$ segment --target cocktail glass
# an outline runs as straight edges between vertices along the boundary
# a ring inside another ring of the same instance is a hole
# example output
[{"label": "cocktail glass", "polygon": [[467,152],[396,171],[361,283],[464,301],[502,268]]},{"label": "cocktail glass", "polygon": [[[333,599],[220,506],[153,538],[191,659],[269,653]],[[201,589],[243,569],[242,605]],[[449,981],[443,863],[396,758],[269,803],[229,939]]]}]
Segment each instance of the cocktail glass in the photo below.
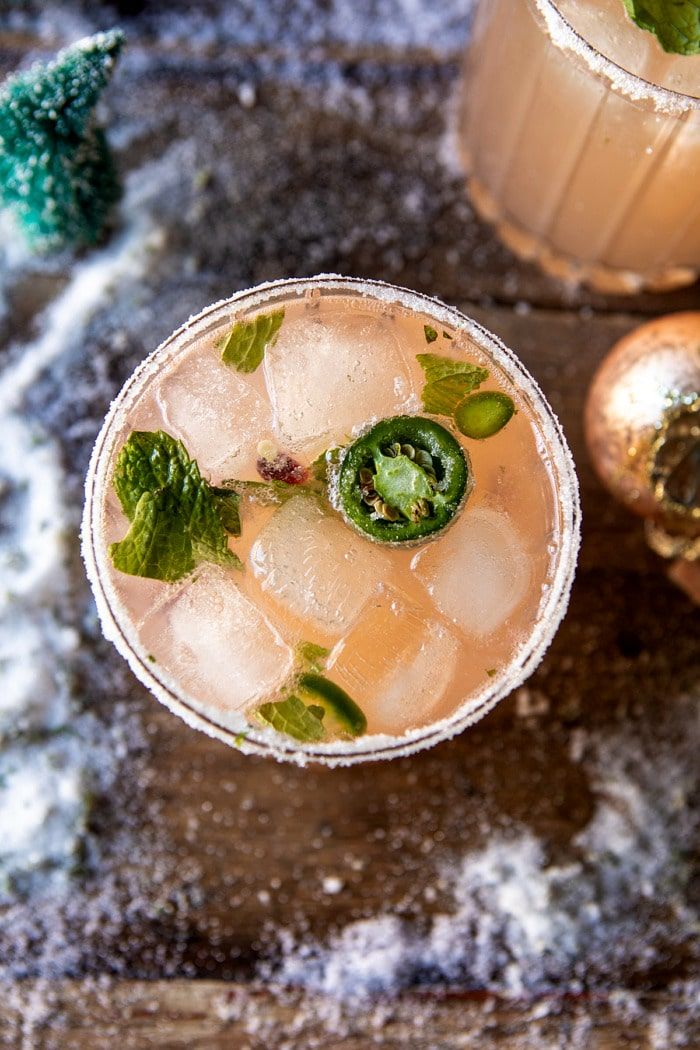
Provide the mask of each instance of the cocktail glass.
[{"label": "cocktail glass", "polygon": [[468,175],[468,192],[479,215],[494,225],[502,240],[520,257],[535,260],[548,272],[569,282],[584,282],[606,293],[633,293],[642,289],[663,290],[692,283],[700,270],[700,57],[664,53],[653,35],[640,29],[628,18],[621,0],[482,0],[478,7],[466,61],[459,139]]},{"label": "cocktail glass", "polygon": [[[182,326],[135,370],[112,405],[95,446],[87,478],[82,537],[84,558],[104,632],[153,695],[190,725],[244,751],[299,763],[315,761],[331,766],[405,755],[445,740],[479,719],[532,672],[550,643],[567,607],[579,540],[579,502],[574,465],[558,422],[535,382],[511,351],[473,320],[432,298],[381,283],[325,275],[261,285],[211,306]],[[131,432],[165,430],[184,441],[205,475],[217,486],[233,475],[255,481],[259,439],[272,437],[307,464],[328,446],[362,432],[379,417],[421,416],[421,370],[415,359],[426,350],[489,368],[489,384],[512,395],[518,412],[501,432],[484,440],[461,439],[477,480],[465,507],[443,535],[408,549],[387,548],[357,533],[331,508],[301,494],[280,505],[244,509],[242,536],[231,543],[246,565],[242,573],[206,566],[175,584],[120,573],[110,561],[109,545],[129,528],[112,486],[115,459]],[[239,699],[229,705],[226,690],[260,692],[289,670],[286,661],[302,641],[330,651],[326,673],[360,702],[370,722],[366,736],[303,743],[259,725]],[[218,348],[235,323],[282,310],[285,317],[275,343],[254,375],[241,376],[222,365]]]}]

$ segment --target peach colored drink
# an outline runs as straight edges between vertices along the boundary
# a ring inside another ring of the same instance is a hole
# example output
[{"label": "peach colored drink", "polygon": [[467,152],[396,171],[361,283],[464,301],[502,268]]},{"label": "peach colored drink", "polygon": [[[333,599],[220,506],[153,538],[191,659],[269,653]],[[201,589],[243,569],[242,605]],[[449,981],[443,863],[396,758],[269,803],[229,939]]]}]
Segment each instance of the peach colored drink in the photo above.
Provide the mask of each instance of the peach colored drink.
[{"label": "peach colored drink", "polygon": [[467,57],[460,138],[469,175],[469,193],[479,213],[495,225],[501,237],[520,257],[536,259],[547,271],[567,280],[584,281],[604,291],[629,293],[643,288],[664,289],[694,282],[700,269],[700,58],[664,53],[653,34],[640,30],[628,17],[620,0],[481,0]]},{"label": "peach colored drink", "polygon": [[[509,352],[479,326],[433,300],[384,285],[327,277],[262,286],[211,308],[176,333],[139,368],[114,404],[93,454],[84,527],[85,556],[105,630],[153,692],[189,722],[244,749],[303,761],[311,757],[334,764],[416,749],[455,732],[477,718],[524,677],[538,661],[564,611],[577,549],[578,508],[575,476],[559,427],[533,381]],[[396,416],[438,421],[462,449],[470,466],[469,495],[444,533],[406,545],[381,543],[355,529],[333,500],[338,467],[328,466],[327,491],[306,482],[266,487],[261,450],[312,479],[311,465],[329,449],[344,448],[378,420]],[[242,566],[204,561],[172,583],[131,574],[114,567],[109,545],[123,540],[130,523],[113,485],[121,453],[133,432],[164,432],[179,440],[217,493],[232,478],[240,494],[240,534],[226,539]],[[479,391],[511,397],[517,411],[502,429],[483,440],[464,437],[451,418],[423,410],[425,375],[419,357],[427,352],[458,369],[465,362],[489,371]],[[262,724],[255,713],[286,696],[301,671],[312,669],[348,695],[366,717],[366,731],[352,739],[331,728],[314,742],[295,740]],[[221,348],[233,326],[279,315],[283,319],[258,368],[244,375],[222,362]]]}]

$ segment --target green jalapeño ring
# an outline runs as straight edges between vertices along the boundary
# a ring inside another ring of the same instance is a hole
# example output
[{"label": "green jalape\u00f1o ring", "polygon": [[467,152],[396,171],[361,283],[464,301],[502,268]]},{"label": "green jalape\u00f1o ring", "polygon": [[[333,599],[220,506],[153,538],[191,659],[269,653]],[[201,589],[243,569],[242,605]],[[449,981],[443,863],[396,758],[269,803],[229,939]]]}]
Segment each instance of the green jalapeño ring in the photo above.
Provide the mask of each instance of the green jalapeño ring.
[{"label": "green jalape\u00f1o ring", "polygon": [[511,351],[476,322],[434,299],[383,283],[323,275],[313,278],[274,282],[237,293],[189,320],[144,360],[117,395],[97,439],[88,472],[82,532],[83,555],[104,632],[153,695],[186,723],[244,752],[302,764],[314,762],[335,766],[407,755],[452,737],[482,717],[534,671],[566,611],[579,542],[579,501],[573,462],[558,422],[534,380]]},{"label": "green jalape\u00f1o ring", "polygon": [[461,508],[471,487],[471,476],[466,453],[452,434],[436,421],[414,416],[403,416],[382,420],[351,444],[343,454],[334,501],[348,522],[367,536],[379,542],[397,544],[418,543],[447,527]]}]

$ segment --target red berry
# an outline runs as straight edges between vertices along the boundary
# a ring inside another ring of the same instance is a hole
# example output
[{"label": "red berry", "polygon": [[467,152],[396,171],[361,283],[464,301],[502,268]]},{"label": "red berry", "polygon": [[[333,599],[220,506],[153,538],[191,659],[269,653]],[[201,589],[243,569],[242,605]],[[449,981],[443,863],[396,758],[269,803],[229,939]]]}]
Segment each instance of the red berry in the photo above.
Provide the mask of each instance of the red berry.
[{"label": "red berry", "polygon": [[296,461],[288,453],[280,452],[273,458],[261,457],[257,459],[256,468],[262,479],[280,481],[290,484],[303,484],[309,479],[309,469]]}]

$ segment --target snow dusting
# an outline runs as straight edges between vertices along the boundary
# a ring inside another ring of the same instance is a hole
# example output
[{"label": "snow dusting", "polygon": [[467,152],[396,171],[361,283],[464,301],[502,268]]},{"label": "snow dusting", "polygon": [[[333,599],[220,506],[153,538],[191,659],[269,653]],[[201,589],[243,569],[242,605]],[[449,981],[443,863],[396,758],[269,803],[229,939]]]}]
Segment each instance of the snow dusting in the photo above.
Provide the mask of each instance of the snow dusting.
[{"label": "snow dusting", "polygon": [[347,925],[325,944],[295,940],[280,930],[280,960],[265,967],[264,974],[282,984],[347,1000],[393,995],[407,988],[453,986],[521,998],[561,991],[577,992],[616,985],[621,967],[653,958],[659,937],[676,938],[688,924],[698,926],[700,915],[684,903],[683,890],[692,871],[682,858],[683,848],[700,832],[699,821],[686,808],[687,797],[700,786],[693,756],[700,738],[700,721],[688,703],[693,735],[676,753],[666,748],[657,754],[626,737],[590,740],[585,761],[598,798],[592,819],[576,838],[565,862],[552,863],[544,843],[525,827],[491,835],[483,848],[451,861],[439,875],[448,888],[451,910],[434,913],[424,930],[397,914],[385,913]]}]

